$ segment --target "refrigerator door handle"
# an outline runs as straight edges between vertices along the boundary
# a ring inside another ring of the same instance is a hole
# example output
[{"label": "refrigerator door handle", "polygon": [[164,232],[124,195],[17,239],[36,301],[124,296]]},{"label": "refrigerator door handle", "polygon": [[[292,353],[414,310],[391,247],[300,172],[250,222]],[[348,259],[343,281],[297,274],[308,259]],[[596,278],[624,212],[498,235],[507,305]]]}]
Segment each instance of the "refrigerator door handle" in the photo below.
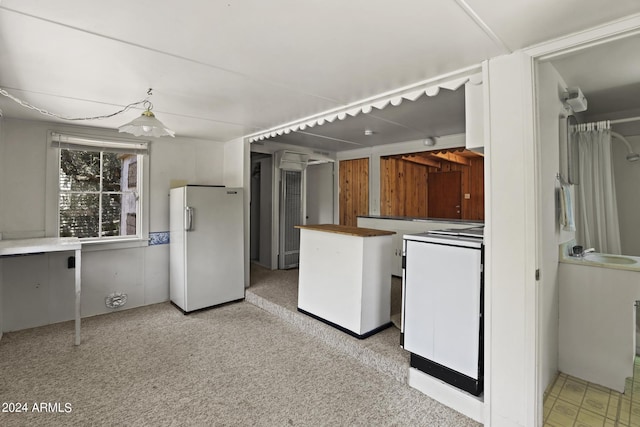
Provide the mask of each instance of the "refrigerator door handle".
[{"label": "refrigerator door handle", "polygon": [[186,207],[185,208],[185,231],[193,231],[193,220],[194,208],[188,206]]}]

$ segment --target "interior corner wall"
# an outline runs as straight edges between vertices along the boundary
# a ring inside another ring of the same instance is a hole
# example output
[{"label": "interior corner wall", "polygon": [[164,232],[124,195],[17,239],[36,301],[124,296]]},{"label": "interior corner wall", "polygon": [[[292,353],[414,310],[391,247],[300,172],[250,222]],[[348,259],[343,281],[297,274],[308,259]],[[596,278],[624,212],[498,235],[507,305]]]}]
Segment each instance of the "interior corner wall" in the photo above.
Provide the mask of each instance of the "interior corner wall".
[{"label": "interior corner wall", "polygon": [[250,143],[244,138],[238,138],[224,143],[223,168],[223,184],[228,187],[243,188],[244,198],[244,243],[245,287],[249,287],[250,281],[250,200],[251,196],[250,191],[250,177],[251,171],[250,148]]},{"label": "interior corner wall", "polygon": [[558,276],[559,244],[574,238],[575,232],[563,231],[559,225],[557,210],[557,198],[559,190],[559,182],[555,176],[559,173],[566,177],[566,156],[560,156],[566,145],[566,129],[565,124],[567,113],[561,100],[561,95],[567,86],[551,63],[542,63],[537,66],[537,82],[540,158],[540,185],[541,229],[540,233],[542,258],[540,262],[541,277],[538,285],[540,294],[539,312],[540,362],[540,387],[543,391],[550,385],[558,371],[559,287]]},{"label": "interior corner wall", "polygon": [[[117,131],[44,122],[4,118],[0,143],[0,232],[5,232],[3,238],[44,237],[47,219],[47,184],[50,180],[46,170],[47,158],[54,150],[47,144],[47,132],[53,130],[63,133],[79,133],[101,137],[122,137]],[[73,278],[66,266],[67,253],[5,258],[0,261],[2,331],[16,330],[73,319]],[[169,244],[158,244],[126,249],[92,250],[83,249],[82,272],[82,317],[111,312],[105,305],[105,298],[110,292],[120,291],[128,294],[126,309],[169,300]],[[169,188],[173,182],[219,185],[223,182],[223,143],[177,137],[152,139],[147,162],[149,169],[149,232],[169,232]]]},{"label": "interior corner wall", "polygon": [[536,301],[535,290],[536,244],[535,151],[533,111],[534,100],[533,63],[531,57],[520,52],[490,60],[488,64],[489,84],[488,116],[485,120],[485,186],[486,190],[485,251],[485,422],[493,426],[534,426],[539,416],[537,412],[542,406],[542,395],[538,396],[536,389]]}]

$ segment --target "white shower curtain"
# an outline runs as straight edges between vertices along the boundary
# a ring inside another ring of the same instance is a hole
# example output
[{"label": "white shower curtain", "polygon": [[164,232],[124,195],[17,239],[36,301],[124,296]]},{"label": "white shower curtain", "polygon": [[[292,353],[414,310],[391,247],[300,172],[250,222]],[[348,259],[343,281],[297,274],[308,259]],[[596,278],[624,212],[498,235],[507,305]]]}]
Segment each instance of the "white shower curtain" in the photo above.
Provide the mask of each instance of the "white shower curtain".
[{"label": "white shower curtain", "polygon": [[611,134],[609,121],[578,125],[576,136],[578,145],[579,173],[579,183],[576,187],[576,242],[586,248],[595,248],[598,252],[614,254],[621,254],[619,223],[611,153]]}]

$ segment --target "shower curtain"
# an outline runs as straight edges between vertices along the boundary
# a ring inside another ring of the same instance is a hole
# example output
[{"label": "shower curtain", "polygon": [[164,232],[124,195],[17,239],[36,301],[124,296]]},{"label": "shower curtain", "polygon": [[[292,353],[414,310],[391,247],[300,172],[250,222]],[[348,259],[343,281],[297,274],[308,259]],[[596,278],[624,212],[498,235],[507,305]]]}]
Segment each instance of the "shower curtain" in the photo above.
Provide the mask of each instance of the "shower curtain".
[{"label": "shower curtain", "polygon": [[586,248],[595,248],[598,252],[614,254],[621,254],[621,249],[619,225],[615,187],[611,154],[611,132],[609,122],[598,122],[578,125],[575,133],[578,150],[579,183],[576,187],[576,242]]}]

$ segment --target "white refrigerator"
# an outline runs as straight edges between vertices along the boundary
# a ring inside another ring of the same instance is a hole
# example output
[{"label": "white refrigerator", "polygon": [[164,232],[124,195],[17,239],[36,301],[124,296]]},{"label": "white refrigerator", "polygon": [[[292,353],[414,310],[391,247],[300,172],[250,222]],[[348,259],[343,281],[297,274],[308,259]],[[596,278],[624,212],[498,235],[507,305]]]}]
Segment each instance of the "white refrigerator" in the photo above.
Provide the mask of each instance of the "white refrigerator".
[{"label": "white refrigerator", "polygon": [[221,186],[188,185],[188,186],[170,189],[170,300],[185,313],[237,300],[244,299],[244,247],[243,193],[241,188],[228,188]]}]

